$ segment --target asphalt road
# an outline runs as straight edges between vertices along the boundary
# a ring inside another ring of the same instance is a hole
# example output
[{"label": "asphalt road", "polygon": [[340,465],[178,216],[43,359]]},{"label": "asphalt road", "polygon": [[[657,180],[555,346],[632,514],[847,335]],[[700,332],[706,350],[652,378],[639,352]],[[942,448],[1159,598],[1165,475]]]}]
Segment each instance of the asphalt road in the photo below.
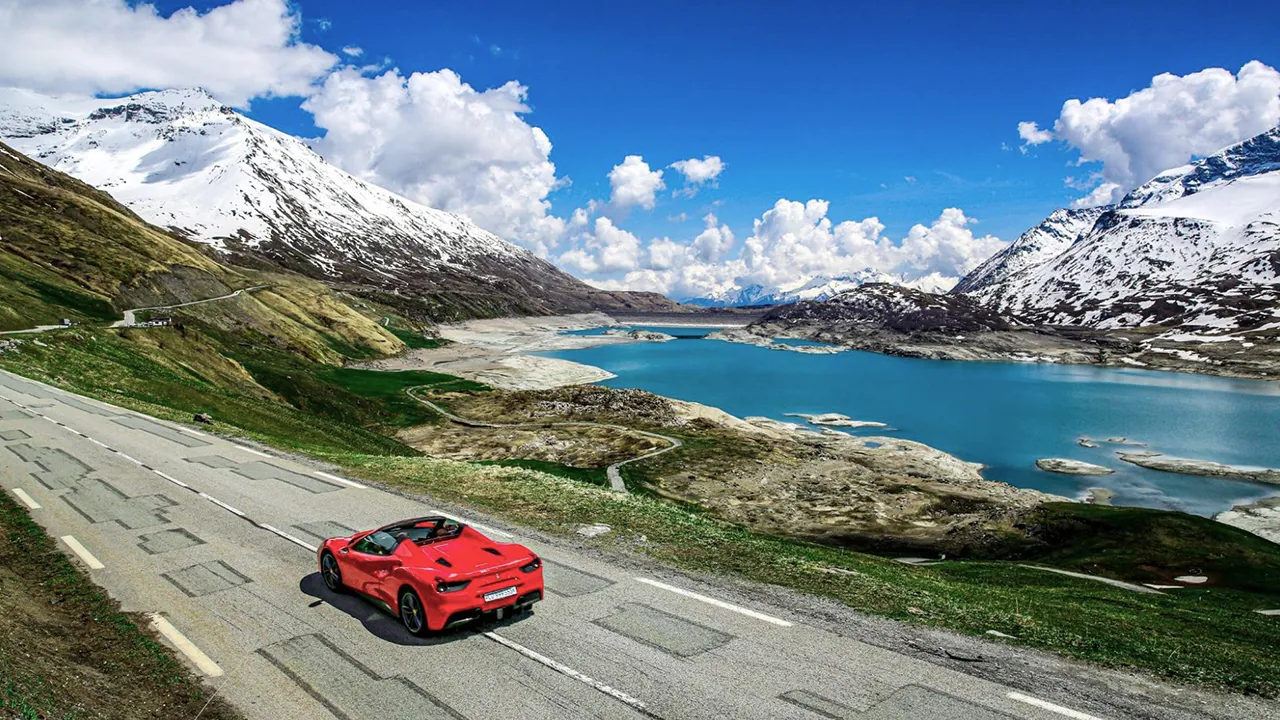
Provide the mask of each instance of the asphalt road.
[{"label": "asphalt road", "polygon": [[[306,464],[72,395],[0,371],[0,484],[30,508],[33,515],[128,610],[157,614],[158,627],[219,692],[251,718],[386,720],[437,718],[721,718],[915,720],[1022,718],[1082,720],[1133,716],[1134,700],[1113,680],[1106,689],[1118,698],[1072,696],[1070,687],[1046,677],[1041,687],[1011,686],[835,633],[807,614],[675,575],[648,575],[514,528],[476,527],[498,539],[526,542],[547,561],[548,597],[531,616],[421,641],[405,633],[395,619],[362,600],[327,593],[316,572],[313,548],[322,538],[433,512],[425,502],[343,480]],[[1154,716],[1195,717],[1204,694],[1190,693],[1186,709]]]}]

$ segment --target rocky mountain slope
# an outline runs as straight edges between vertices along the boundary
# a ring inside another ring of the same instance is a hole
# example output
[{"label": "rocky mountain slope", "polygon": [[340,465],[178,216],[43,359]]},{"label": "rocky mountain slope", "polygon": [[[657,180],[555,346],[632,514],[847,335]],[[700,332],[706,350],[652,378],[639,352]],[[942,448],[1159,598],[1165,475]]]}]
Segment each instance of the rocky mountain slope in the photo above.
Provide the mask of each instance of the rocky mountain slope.
[{"label": "rocky mountain slope", "polygon": [[[896,355],[942,359],[971,360],[1009,359],[1048,360],[1082,363],[1098,359],[1097,346],[1050,331],[1042,331],[962,295],[940,295],[889,284],[869,284],[841,293],[823,302],[806,301],[773,308],[744,331],[757,337],[797,337],[853,348]],[[743,340],[732,331],[718,334],[722,339]]]},{"label": "rocky mountain slope", "polygon": [[[989,306],[1042,323],[1110,329],[1157,326],[1216,336],[1239,331],[1266,331],[1280,326],[1280,127],[1194,163],[1167,171],[1131,192],[1117,206],[1100,209],[1091,227],[1082,211],[1060,211],[962,281],[955,290]],[[1053,242],[1039,242],[1044,234],[1053,234]]]},{"label": "rocky mountain slope", "polygon": [[[210,249],[149,225],[108,194],[31,160],[0,142],[0,330],[20,330],[68,319],[77,325],[99,328],[120,317],[125,308],[171,305],[227,296],[221,300],[175,310],[183,321],[199,319],[205,328],[249,339],[252,345],[271,347],[316,362],[341,363],[343,352],[362,357],[389,355],[406,349],[404,343],[383,324],[392,311],[345,298],[318,282],[291,273],[239,268],[218,263]],[[206,363],[228,377],[243,377],[243,370],[232,361],[220,361],[210,347],[204,347]],[[124,330],[120,335],[147,344],[146,334]],[[35,335],[10,335],[8,343],[34,342]],[[230,298],[234,289],[257,288]],[[80,327],[57,332],[76,335]]]},{"label": "rocky mountain slope", "polygon": [[955,293],[972,293],[1003,282],[1012,275],[1026,268],[1041,265],[1067,250],[1081,234],[1088,232],[1107,208],[1058,209],[1042,222],[1024,233],[1003,250],[994,255],[966,276],[951,291]]},{"label": "rocky mountain slope", "polygon": [[39,161],[108,192],[149,222],[210,246],[222,256],[241,264],[277,266],[365,293],[433,319],[611,309],[669,309],[672,304],[657,295],[604,292],[588,286],[524,250],[480,228],[463,217],[429,208],[353,177],[325,161],[303,141],[240,115],[199,89],[149,92],[118,99],[65,100],[9,89],[0,91],[0,139]]}]

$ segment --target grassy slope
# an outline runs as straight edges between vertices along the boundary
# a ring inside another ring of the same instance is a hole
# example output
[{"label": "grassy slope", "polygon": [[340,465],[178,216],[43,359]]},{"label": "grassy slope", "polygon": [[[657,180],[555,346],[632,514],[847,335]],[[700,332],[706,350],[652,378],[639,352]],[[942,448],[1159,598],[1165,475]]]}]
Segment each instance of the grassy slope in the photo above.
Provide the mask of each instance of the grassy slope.
[{"label": "grassy slope", "polygon": [[181,266],[208,277],[210,283],[239,283],[239,274],[221,266],[191,246],[147,224],[104,193],[28,159],[0,144],[0,281],[0,329],[19,329],[35,323],[49,324],[66,315],[81,320],[99,320],[119,317],[110,304],[123,287],[133,286],[148,274],[167,272],[171,266]]},{"label": "grassy slope", "polygon": [[0,494],[0,637],[0,717],[21,719],[132,718],[194,717],[198,713],[210,720],[228,720],[241,716],[221,701],[209,702],[209,692],[186,671],[169,650],[141,628],[146,622],[142,617],[122,612],[118,604],[59,552],[52,539],[6,494]]}]

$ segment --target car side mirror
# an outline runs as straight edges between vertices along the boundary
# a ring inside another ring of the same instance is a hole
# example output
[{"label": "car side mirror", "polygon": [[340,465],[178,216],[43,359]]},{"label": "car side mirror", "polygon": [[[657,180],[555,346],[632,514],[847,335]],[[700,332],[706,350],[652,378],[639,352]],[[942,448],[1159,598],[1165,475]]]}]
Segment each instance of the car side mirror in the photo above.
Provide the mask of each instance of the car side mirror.
[{"label": "car side mirror", "polygon": [[344,555],[349,553],[349,549],[345,547],[341,548],[339,552]]}]

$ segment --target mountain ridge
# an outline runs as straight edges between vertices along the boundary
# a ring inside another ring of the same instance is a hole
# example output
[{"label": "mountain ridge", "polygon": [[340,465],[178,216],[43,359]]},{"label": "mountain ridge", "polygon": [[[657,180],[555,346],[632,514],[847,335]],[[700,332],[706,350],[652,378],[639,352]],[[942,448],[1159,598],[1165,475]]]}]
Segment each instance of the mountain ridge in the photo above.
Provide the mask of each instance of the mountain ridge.
[{"label": "mountain ridge", "polygon": [[152,91],[114,99],[66,100],[13,89],[0,90],[0,137],[31,157],[109,192],[147,221],[207,245],[236,263],[268,263],[359,292],[364,289],[395,300],[436,321],[510,314],[548,314],[600,309],[671,309],[673,303],[655,294],[610,292],[588,286],[530,253],[454,214],[426,207],[331,166],[304,141],[244,117],[199,89]]}]

